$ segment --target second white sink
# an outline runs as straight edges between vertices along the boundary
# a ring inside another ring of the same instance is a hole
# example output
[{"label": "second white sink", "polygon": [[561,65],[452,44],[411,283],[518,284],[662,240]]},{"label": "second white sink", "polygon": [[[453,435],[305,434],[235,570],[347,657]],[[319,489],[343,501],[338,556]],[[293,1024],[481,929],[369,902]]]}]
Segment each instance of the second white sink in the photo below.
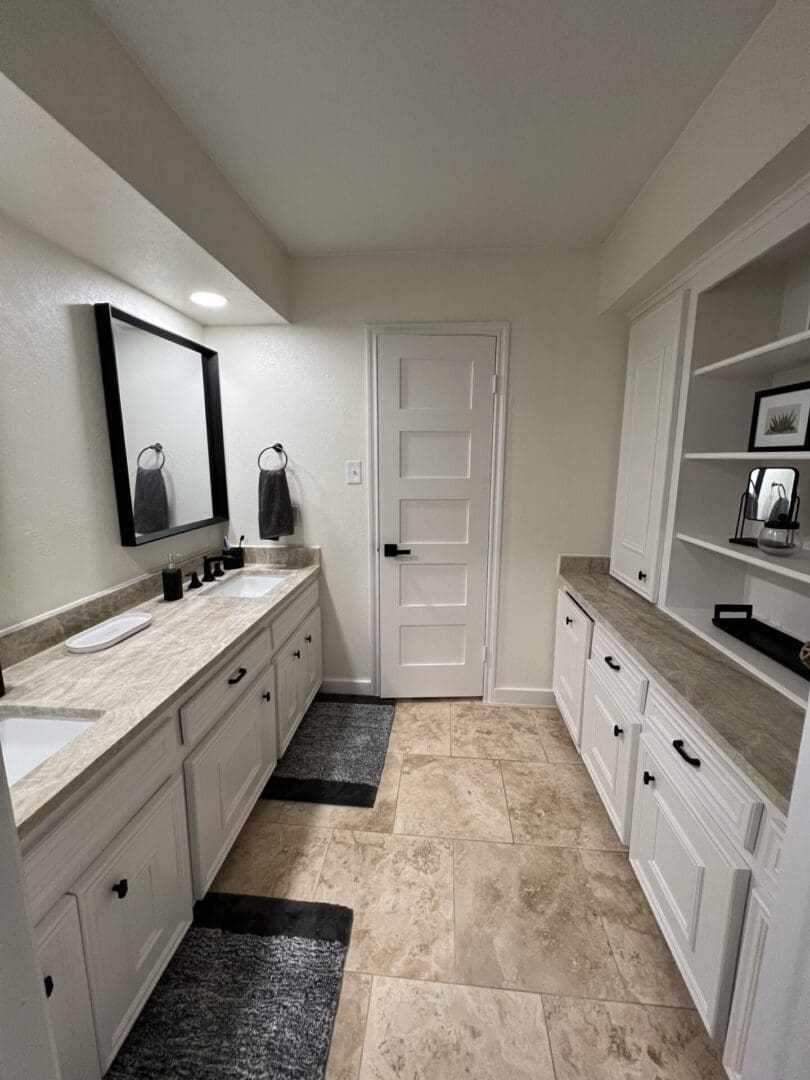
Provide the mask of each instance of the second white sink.
[{"label": "second white sink", "polygon": [[0,715],[0,742],[9,786],[30,772],[93,724],[94,720],[57,716],[12,714]]},{"label": "second white sink", "polygon": [[201,595],[243,598],[259,598],[265,596],[287,580],[285,577],[262,574],[248,574],[209,586]]}]

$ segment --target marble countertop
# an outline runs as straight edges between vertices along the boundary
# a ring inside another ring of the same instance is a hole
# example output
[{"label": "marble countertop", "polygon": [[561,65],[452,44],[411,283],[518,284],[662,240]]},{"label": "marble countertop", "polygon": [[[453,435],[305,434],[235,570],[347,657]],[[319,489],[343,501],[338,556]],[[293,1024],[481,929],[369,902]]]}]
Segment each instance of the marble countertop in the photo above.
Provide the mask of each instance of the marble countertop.
[{"label": "marble countertop", "polygon": [[804,711],[759,680],[662,611],[610,576],[597,560],[562,559],[559,582],[592,617],[610,629],[649,676],[696,722],[775,806],[784,813],[788,810],[804,721]]},{"label": "marble countertop", "polygon": [[266,573],[288,579],[265,597],[246,599],[205,595],[205,590],[187,594],[181,602],[166,603],[161,597],[137,605],[137,610],[152,613],[153,621],[147,629],[109,649],[89,654],[71,654],[62,642],[4,670],[7,694],[0,702],[0,716],[11,712],[84,716],[96,719],[92,726],[12,786],[10,792],[19,836],[22,840],[110,760],[177,701],[202,676],[217,665],[228,651],[248,639],[269,614],[281,609],[319,575],[318,565],[296,570],[252,567],[226,575]]}]

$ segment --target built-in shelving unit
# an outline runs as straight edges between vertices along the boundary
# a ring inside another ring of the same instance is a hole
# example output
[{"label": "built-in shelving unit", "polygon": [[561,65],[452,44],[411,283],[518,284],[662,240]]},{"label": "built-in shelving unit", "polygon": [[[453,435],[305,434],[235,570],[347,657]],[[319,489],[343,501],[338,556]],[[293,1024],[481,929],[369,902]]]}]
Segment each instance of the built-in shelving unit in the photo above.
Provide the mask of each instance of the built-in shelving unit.
[{"label": "built-in shelving unit", "polygon": [[[669,614],[797,704],[807,703],[810,682],[712,623],[716,604],[751,604],[756,618],[802,641],[810,640],[810,549],[802,549],[783,559],[766,555],[756,547],[730,544],[752,469],[798,470],[804,533],[810,536],[810,450],[762,452],[748,450],[756,392],[810,380],[810,226],[736,269],[726,266],[713,280],[710,272],[692,285],[690,319],[691,339],[686,340],[678,433],[675,449],[675,491],[668,521],[667,563],[660,604]],[[748,519],[744,534],[756,536],[757,521]]]},{"label": "built-in shelving unit", "polygon": [[694,372],[694,377],[709,376],[728,379],[752,378],[771,375],[810,363],[810,330],[806,330],[698,368]]}]

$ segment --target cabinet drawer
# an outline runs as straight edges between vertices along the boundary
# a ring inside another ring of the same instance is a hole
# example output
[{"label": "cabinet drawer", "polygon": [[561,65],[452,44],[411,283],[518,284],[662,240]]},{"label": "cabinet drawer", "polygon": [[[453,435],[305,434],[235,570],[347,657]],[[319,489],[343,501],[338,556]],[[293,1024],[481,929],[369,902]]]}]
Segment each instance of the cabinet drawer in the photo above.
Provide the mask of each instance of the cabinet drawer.
[{"label": "cabinet drawer", "polygon": [[587,662],[583,710],[582,743],[582,757],[621,842],[627,844],[630,836],[639,737],[641,729],[641,718],[625,705],[620,707],[607,688],[600,669],[592,659]]},{"label": "cabinet drawer", "polygon": [[240,697],[243,692],[266,666],[271,656],[271,642],[269,629],[263,629],[254,637],[190,699],[180,709],[181,725],[184,744],[191,745],[197,743]]},{"label": "cabinet drawer", "polygon": [[305,617],[318,602],[318,583],[313,583],[280,615],[271,624],[273,648],[278,649],[285,641],[299,626]]},{"label": "cabinet drawer", "polygon": [[188,758],[184,765],[189,809],[189,828],[195,898],[200,900],[204,896],[260,793],[276,761],[276,721],[272,666],[268,666],[256,685],[235,708]]},{"label": "cabinet drawer", "polygon": [[585,673],[585,663],[590,652],[593,623],[589,616],[561,589],[558,593],[555,638],[553,689],[557,705],[576,747],[580,748],[582,720],[582,701]]},{"label": "cabinet drawer", "polygon": [[61,1080],[96,1080],[101,1076],[76,899],[72,896],[65,896],[36,928],[39,955],[45,986],[49,1016],[53,1032]]},{"label": "cabinet drawer", "polygon": [[639,711],[643,710],[647,692],[648,679],[641,669],[629,656],[610,633],[597,623],[594,629],[591,654],[594,661],[598,666],[617,701],[625,698],[630,705]]},{"label": "cabinet drawer", "polygon": [[750,873],[742,856],[709,819],[704,820],[681,794],[659,743],[645,733],[640,740],[637,786],[630,851],[630,860],[710,1035],[720,1042],[725,1032]]},{"label": "cabinet drawer", "polygon": [[[665,743],[669,766],[681,789],[686,784],[694,786],[703,801],[721,825],[749,851],[754,851],[763,808],[763,803],[757,792],[740,778],[723,756],[696,727],[656,686],[650,692],[645,715],[647,728]],[[700,764],[691,764],[684,759],[683,753]]]},{"label": "cabinet drawer", "polygon": [[192,919],[192,901],[189,865],[187,823],[182,779],[178,777],[166,783],[85,874],[74,889],[78,901],[99,1054],[103,1071],[107,1069]]}]

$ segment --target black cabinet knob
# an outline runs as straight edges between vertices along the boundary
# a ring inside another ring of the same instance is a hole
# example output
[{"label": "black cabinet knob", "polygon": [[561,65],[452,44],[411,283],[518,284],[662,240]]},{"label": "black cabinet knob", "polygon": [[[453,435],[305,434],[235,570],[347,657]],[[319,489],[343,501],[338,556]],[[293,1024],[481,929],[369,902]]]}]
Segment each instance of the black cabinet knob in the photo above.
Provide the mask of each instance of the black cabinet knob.
[{"label": "black cabinet knob", "polygon": [[574,620],[571,617],[567,616],[565,618],[565,625],[567,626],[572,625]]},{"label": "black cabinet knob", "polygon": [[624,729],[615,724],[614,723],[613,732],[615,738],[623,734]]},{"label": "black cabinet knob", "polygon": [[304,640],[308,643],[312,643],[312,635],[306,635]]},{"label": "black cabinet knob", "polygon": [[112,886],[112,891],[117,894],[119,899],[124,899],[128,892],[128,880],[122,877],[121,881]]},{"label": "black cabinet knob", "polygon": [[639,571],[638,574],[638,580],[641,581],[645,581],[647,578],[647,573],[643,571]]},{"label": "black cabinet knob", "polygon": [[293,657],[299,660],[301,655],[300,650],[295,650],[293,653]]},{"label": "black cabinet knob", "polygon": [[234,685],[240,682],[244,677],[247,673],[247,669],[240,667],[236,675],[229,678],[227,682],[231,685]]},{"label": "black cabinet knob", "polygon": [[655,777],[646,770],[645,770],[643,774],[643,781],[644,785],[648,785],[654,783]]},{"label": "black cabinet knob", "polygon": [[50,975],[44,976],[44,982],[45,994],[48,999],[52,996],[54,988],[54,984],[53,979]]},{"label": "black cabinet knob", "polygon": [[271,692],[267,691],[262,694],[262,698],[267,701],[270,701],[272,696]]}]

